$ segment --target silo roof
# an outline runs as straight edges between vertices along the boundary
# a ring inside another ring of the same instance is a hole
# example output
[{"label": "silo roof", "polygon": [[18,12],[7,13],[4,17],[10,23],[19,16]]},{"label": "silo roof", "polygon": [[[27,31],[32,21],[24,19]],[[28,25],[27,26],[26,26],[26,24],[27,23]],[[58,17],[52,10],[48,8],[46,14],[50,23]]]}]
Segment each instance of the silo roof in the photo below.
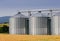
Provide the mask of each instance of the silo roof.
[{"label": "silo roof", "polygon": [[48,17],[46,15],[42,15],[45,13],[37,13],[35,14],[30,15],[33,17]]},{"label": "silo roof", "polygon": [[28,18],[28,17],[18,12],[19,13],[11,17],[15,17],[18,18],[19,17],[24,18]]},{"label": "silo roof", "polygon": [[60,12],[59,12],[54,15],[56,16],[60,16]]}]

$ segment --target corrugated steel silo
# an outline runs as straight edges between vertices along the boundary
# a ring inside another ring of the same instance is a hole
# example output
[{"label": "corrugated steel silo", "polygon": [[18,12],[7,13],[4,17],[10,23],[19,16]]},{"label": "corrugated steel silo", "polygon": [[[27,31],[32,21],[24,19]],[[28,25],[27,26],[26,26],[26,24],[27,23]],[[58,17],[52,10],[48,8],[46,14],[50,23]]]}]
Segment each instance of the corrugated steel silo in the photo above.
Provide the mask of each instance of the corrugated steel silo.
[{"label": "corrugated steel silo", "polygon": [[48,17],[47,16],[43,16],[39,13],[37,14],[31,15],[29,19],[29,34],[34,35],[45,35],[49,34],[48,27],[48,22],[47,24],[48,20]]},{"label": "corrugated steel silo", "polygon": [[12,34],[27,34],[27,27],[26,26],[28,25],[24,25],[27,23],[25,23],[27,19],[26,20],[27,17],[22,14],[19,12],[17,12],[19,13],[14,16],[10,18],[10,20],[9,25],[10,23],[9,29],[9,33]]},{"label": "corrugated steel silo", "polygon": [[51,34],[54,35],[60,35],[60,12],[58,13],[57,13],[53,16],[52,17],[51,28]]}]

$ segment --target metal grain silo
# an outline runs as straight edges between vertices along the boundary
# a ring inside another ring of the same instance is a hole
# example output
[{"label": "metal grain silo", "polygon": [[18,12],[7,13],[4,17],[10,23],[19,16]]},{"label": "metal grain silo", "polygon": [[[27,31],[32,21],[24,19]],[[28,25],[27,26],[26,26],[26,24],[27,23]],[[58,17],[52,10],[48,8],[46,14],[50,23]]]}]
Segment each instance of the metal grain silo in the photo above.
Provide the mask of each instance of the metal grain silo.
[{"label": "metal grain silo", "polygon": [[60,35],[60,12],[58,13],[57,13],[53,16],[52,17],[51,28],[51,34],[54,35]]},{"label": "metal grain silo", "polygon": [[9,28],[9,33],[12,34],[27,34],[27,27],[26,23],[27,17],[22,14],[19,12],[17,12],[19,13],[14,16],[10,18],[10,20],[9,25],[10,23]]},{"label": "metal grain silo", "polygon": [[37,14],[31,15],[29,19],[29,34],[32,35],[45,35],[49,34],[48,28],[49,30],[48,26],[49,28],[47,21],[48,23],[48,17],[46,16],[40,15],[43,13],[39,13]]}]

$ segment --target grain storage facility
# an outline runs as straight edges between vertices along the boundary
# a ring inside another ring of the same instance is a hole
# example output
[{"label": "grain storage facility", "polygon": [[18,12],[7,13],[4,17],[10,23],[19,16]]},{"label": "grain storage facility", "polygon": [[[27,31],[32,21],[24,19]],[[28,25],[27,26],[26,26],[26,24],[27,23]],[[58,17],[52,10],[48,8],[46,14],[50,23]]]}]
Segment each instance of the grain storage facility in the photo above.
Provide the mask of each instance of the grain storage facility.
[{"label": "grain storage facility", "polygon": [[[49,32],[50,30],[49,31],[50,26],[49,25],[51,24],[48,24],[48,20],[49,18],[47,16],[43,16],[42,13],[37,13],[35,14],[30,16],[29,21],[29,34],[32,35],[46,35],[51,33]],[[49,20],[49,21],[50,21],[51,20]]]},{"label": "grain storage facility", "polygon": [[52,17],[51,28],[51,34],[54,35],[60,35],[60,12],[58,13],[57,13],[53,16]]},{"label": "grain storage facility", "polygon": [[[27,26],[28,20],[28,18],[19,12],[17,12],[19,13],[14,16],[10,18],[10,20],[9,25],[10,23],[9,28],[9,33],[12,34],[28,34],[28,30],[25,30],[29,27]],[[26,20],[27,20],[27,21],[26,22]]]}]

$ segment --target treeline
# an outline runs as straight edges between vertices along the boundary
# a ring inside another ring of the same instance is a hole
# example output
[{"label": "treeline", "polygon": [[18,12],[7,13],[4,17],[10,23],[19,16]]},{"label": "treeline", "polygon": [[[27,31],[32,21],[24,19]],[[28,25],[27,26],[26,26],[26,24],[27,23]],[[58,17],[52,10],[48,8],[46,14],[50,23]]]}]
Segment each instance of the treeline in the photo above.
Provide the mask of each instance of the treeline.
[{"label": "treeline", "polygon": [[3,27],[0,27],[0,33],[9,33],[9,27],[7,25],[3,25]]}]

